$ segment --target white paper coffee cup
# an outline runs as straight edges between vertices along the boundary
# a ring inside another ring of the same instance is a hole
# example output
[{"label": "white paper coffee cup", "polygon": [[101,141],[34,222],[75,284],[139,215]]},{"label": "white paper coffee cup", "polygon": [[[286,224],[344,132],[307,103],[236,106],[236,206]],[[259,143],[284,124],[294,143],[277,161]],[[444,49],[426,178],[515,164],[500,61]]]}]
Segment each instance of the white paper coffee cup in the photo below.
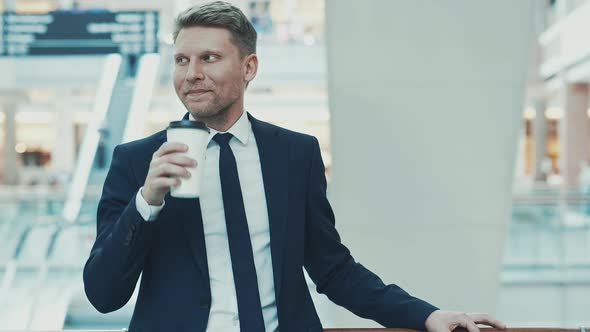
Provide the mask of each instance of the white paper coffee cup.
[{"label": "white paper coffee cup", "polygon": [[203,171],[205,163],[205,157],[209,134],[209,130],[203,122],[186,120],[176,121],[170,123],[167,129],[167,142],[178,142],[188,145],[188,152],[182,153],[196,160],[197,164],[196,168],[187,168],[191,174],[191,178],[181,178],[180,185],[171,187],[171,196],[179,198],[199,198]]}]

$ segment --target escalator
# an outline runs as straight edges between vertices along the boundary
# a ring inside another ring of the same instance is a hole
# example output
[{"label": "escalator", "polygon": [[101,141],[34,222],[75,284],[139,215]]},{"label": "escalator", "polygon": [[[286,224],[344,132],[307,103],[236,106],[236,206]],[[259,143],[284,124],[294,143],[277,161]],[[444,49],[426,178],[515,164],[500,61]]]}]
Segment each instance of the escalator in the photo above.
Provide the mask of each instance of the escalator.
[{"label": "escalator", "polygon": [[[117,144],[143,134],[143,123],[156,77],[159,56],[152,54],[143,56],[136,71],[129,68],[129,64],[118,54],[106,56],[98,87],[91,121],[88,126],[80,150],[72,181],[63,203],[63,212],[53,215],[41,215],[32,205],[40,202],[20,202],[11,219],[4,217],[0,222],[0,330],[61,329],[68,325],[70,307],[79,308],[78,301],[83,293],[82,270],[95,236],[95,215],[98,196],[91,202],[85,201],[89,185],[94,187],[103,183],[111,158],[111,152]],[[128,120],[133,116],[133,121]]]}]

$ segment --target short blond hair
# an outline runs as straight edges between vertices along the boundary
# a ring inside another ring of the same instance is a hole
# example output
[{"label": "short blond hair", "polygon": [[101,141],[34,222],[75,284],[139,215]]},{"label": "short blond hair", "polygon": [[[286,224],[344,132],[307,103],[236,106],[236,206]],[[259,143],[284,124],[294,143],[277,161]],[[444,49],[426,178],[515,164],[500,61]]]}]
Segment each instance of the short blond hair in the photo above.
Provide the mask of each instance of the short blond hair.
[{"label": "short blond hair", "polygon": [[240,9],[229,3],[222,1],[216,1],[202,5],[194,6],[179,14],[176,18],[174,24],[173,39],[176,43],[177,36],[183,28],[194,27],[217,27],[226,29],[231,33],[232,41],[238,48],[242,56],[245,56],[256,52],[257,33],[252,24]]}]

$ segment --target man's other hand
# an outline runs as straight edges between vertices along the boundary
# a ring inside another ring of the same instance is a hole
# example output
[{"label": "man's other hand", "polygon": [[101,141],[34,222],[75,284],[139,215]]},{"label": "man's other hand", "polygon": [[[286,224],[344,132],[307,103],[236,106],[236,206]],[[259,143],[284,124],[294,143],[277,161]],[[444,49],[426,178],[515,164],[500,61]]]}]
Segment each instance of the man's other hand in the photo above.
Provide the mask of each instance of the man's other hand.
[{"label": "man's other hand", "polygon": [[183,154],[188,150],[188,146],[181,143],[169,142],[165,142],[153,155],[145,182],[141,193],[143,197],[149,205],[161,205],[166,194],[170,191],[170,186],[180,185],[180,178],[189,178],[191,174],[188,169],[197,167],[197,161]]},{"label": "man's other hand", "polygon": [[445,311],[441,310],[436,310],[426,319],[425,326],[428,332],[449,332],[458,327],[462,327],[466,329],[470,332],[478,332],[480,331],[476,324],[481,324],[502,329],[506,328],[505,324],[486,314],[469,314],[458,312]]}]

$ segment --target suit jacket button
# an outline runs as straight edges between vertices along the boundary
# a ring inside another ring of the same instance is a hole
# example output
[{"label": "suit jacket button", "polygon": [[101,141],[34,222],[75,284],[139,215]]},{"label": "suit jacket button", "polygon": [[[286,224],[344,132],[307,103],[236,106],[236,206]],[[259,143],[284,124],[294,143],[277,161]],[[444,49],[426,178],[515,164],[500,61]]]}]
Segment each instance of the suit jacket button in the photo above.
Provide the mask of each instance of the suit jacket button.
[{"label": "suit jacket button", "polygon": [[124,244],[125,246],[129,246],[131,242],[133,233],[131,232],[129,232],[126,237],[125,240]]}]

